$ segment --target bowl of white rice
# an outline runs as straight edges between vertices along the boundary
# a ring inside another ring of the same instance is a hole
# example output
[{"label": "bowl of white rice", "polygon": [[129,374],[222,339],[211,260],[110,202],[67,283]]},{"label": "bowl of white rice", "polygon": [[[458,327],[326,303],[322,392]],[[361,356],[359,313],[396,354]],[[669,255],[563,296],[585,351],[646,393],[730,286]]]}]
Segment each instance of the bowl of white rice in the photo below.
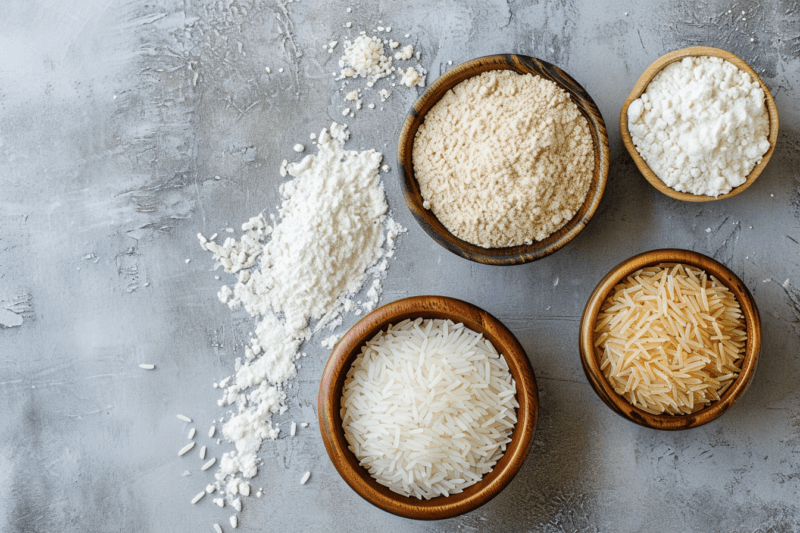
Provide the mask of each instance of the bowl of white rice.
[{"label": "bowl of white rice", "polygon": [[589,382],[602,401],[619,415],[637,424],[655,429],[670,430],[690,429],[711,422],[729,410],[745,393],[754,376],[761,349],[761,323],[755,301],[744,283],[728,268],[711,258],[689,250],[661,249],[639,254],[618,265],[602,279],[590,297],[583,314],[580,331],[580,349],[583,368]]},{"label": "bowl of white rice", "polygon": [[328,455],[345,482],[362,497],[383,510],[408,518],[433,520],[455,517],[483,505],[502,491],[519,471],[530,449],[538,412],[538,392],[534,373],[524,349],[510,331],[495,317],[475,306],[459,300],[437,296],[418,296],[390,303],[365,316],[342,337],[329,358],[321,380],[318,401],[320,427]]}]

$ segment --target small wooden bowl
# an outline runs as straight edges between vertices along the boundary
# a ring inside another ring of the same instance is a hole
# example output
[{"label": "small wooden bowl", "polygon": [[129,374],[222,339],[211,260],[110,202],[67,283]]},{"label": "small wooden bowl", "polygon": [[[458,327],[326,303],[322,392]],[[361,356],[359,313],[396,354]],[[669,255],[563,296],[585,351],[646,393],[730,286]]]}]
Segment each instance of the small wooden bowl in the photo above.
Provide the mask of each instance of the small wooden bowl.
[{"label": "small wooden bowl", "polygon": [[[346,483],[362,497],[377,507],[394,514],[408,518],[427,520],[451,518],[473,510],[487,502],[503,490],[520,469],[530,449],[538,413],[538,392],[535,376],[525,351],[513,334],[495,317],[475,306],[459,300],[438,296],[417,296],[396,301],[379,308],[367,315],[352,327],[337,344],[326,365],[321,380],[318,398],[318,415],[323,440],[330,459]],[[458,494],[425,500],[400,495],[377,483],[349,449],[343,432],[340,414],[340,402],[347,373],[364,344],[387,326],[409,318],[420,318],[450,319],[484,335],[505,358],[516,383],[519,406],[517,413],[518,420],[505,453],[492,470],[477,483]]]},{"label": "small wooden bowl", "polygon": [[[669,430],[687,429],[703,425],[722,415],[744,394],[754,376],[761,348],[761,325],[758,310],[750,292],[738,277],[722,264],[704,255],[692,251],[677,249],[662,249],[642,253],[627,260],[617,266],[603,278],[589,298],[582,317],[580,328],[580,350],[583,369],[591,385],[600,398],[614,411],[621,416],[640,425],[656,429]],[[634,406],[623,397],[617,394],[604,376],[594,352],[595,326],[597,317],[602,305],[615,286],[636,270],[662,263],[683,263],[703,269],[729,288],[739,302],[745,319],[747,339],[744,357],[739,375],[719,400],[694,413],[686,415],[653,415]]]},{"label": "small wooden bowl", "polygon": [[[773,153],[777,138],[779,125],[777,109],[770,91],[753,69],[743,60],[734,54],[721,49],[709,47],[691,47],[671,52],[661,57],[648,67],[636,83],[622,107],[620,115],[620,130],[624,144],[640,171],[651,185],[664,194],[675,199],[692,202],[702,202],[726,199],[735,196],[748,188],[763,171]],[[681,60],[686,57],[696,57],[707,56],[723,58],[748,74],[761,85],[765,95],[765,101],[769,116],[769,137],[770,147],[761,160],[752,170],[743,184],[733,189],[729,193],[716,197],[705,195],[698,195],[677,191],[666,185],[650,168],[638,152],[632,140],[628,127],[628,108],[633,101],[641,97],[648,85],[658,73],[670,64]]]},{"label": "small wooden bowl", "polygon": [[[476,262],[495,265],[511,265],[531,262],[553,253],[568,243],[585,227],[596,211],[606,186],[609,167],[609,149],[607,131],[602,117],[596,105],[587,92],[574,79],[554,65],[532,57],[509,54],[482,57],[465,62],[449,70],[439,78],[423,93],[410,110],[399,138],[398,155],[398,165],[404,197],[412,214],[423,230],[439,244],[455,254]],[[484,248],[460,239],[448,231],[430,210],[424,209],[419,186],[414,175],[412,147],[418,129],[424,120],[426,113],[453,87],[465,80],[485,72],[495,70],[511,70],[521,74],[533,74],[554,82],[568,93],[588,122],[594,146],[595,169],[585,202],[572,219],[563,227],[543,240],[529,245],[498,248]]]}]

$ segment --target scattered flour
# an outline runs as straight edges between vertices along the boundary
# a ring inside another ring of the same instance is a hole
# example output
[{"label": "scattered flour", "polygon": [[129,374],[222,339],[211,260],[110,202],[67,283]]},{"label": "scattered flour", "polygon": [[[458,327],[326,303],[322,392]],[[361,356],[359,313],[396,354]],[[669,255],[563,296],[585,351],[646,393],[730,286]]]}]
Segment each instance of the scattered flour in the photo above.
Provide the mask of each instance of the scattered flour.
[{"label": "scattered flour", "polygon": [[338,341],[341,336],[337,334],[335,334],[326,338],[321,341],[321,345],[326,348],[332,350]]},{"label": "scattered flour", "polygon": [[390,57],[386,56],[381,39],[374,36],[367,36],[366,32],[362,32],[352,41],[348,40],[344,41],[344,53],[338,64],[342,68],[340,79],[352,77],[363,77],[373,82],[379,79],[389,75],[393,72],[392,61]]},{"label": "scattered flour", "polygon": [[345,101],[354,102],[357,110],[361,109],[363,104],[359,90],[355,90],[348,92],[345,96]]},{"label": "scattered flour", "polygon": [[[344,85],[348,84],[349,80],[360,77],[367,79],[366,88],[371,89],[378,80],[390,76],[399,75],[401,84],[407,87],[425,87],[426,71],[422,66],[409,67],[405,70],[394,66],[392,57],[398,61],[406,61],[414,57],[419,61],[420,54],[418,50],[415,55],[413,44],[403,46],[400,42],[374,35],[370,36],[363,30],[354,40],[344,40],[343,54],[338,63],[341,70],[336,80],[345,80]],[[356,101],[356,109],[361,109],[362,105],[360,92],[350,90],[345,95],[345,101]],[[382,88],[380,95],[382,102],[389,98],[392,92]],[[393,55],[385,51],[384,44],[388,45],[390,50],[398,50]],[[348,109],[342,112],[343,116],[353,116],[352,110]],[[379,26],[376,31],[390,31],[390,29]],[[368,104],[369,109],[374,109],[374,104]],[[329,53],[334,49],[328,48]]]},{"label": "scattered flour", "polygon": [[412,45],[407,45],[403,47],[399,51],[394,54],[394,59],[399,61],[402,60],[409,60],[413,56],[414,50]]},{"label": "scattered flour", "polygon": [[769,118],[765,103],[765,95],[759,83],[728,61],[714,57],[687,57],[664,68],[648,85],[641,97],[631,103],[628,109],[628,124],[632,139],[639,153],[656,175],[668,186],[678,191],[699,195],[719,196],[744,183],[748,175],[769,149]]},{"label": "scattered flour", "polygon": [[407,87],[412,87],[416,86],[425,87],[425,75],[420,74],[416,69],[412,67],[408,67],[407,71],[403,72],[402,68],[398,71],[402,74],[401,83]]},{"label": "scattered flour", "polygon": [[[294,178],[280,186],[283,201],[273,227],[268,226],[261,215],[252,218],[241,227],[245,233],[238,242],[229,237],[222,246],[199,235],[201,247],[212,252],[219,266],[239,277],[233,288],[224,285],[218,296],[233,309],[241,306],[256,319],[255,333],[245,351],[245,361],[237,358],[235,374],[218,383],[224,391],[220,406],[235,405],[235,411],[222,426],[222,435],[237,448],[222,456],[216,476],[216,486],[229,496],[251,494],[248,480],[258,473],[257,452],[264,440],[277,438],[281,429],[272,424],[271,416],[285,412],[285,383],[296,374],[295,361],[302,343],[326,325],[334,326],[341,323],[341,313],[371,310],[377,303],[389,258],[393,256],[396,238],[404,229],[386,214],[388,209],[379,173],[383,155],[373,150],[360,152],[344,150],[343,146],[349,135],[345,126],[333,122],[329,131],[323,129],[319,136],[316,154],[309,154],[301,162],[281,166]],[[365,284],[368,277],[373,278],[363,301],[354,303],[352,298]],[[335,335],[326,339],[331,346],[339,337]]]}]

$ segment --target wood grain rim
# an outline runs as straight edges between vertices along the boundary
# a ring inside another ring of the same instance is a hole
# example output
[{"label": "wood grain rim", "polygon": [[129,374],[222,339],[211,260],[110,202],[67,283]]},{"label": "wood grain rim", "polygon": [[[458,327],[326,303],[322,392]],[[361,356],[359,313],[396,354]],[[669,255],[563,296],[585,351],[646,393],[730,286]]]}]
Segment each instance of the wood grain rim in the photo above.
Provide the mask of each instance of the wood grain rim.
[{"label": "wood grain rim", "polygon": [[[719,417],[734,405],[745,392],[753,379],[761,350],[761,325],[759,313],[752,295],[742,281],[728,268],[711,258],[696,252],[679,249],[660,249],[639,254],[619,264],[600,281],[587,302],[580,324],[580,356],[585,375],[598,396],[615,412],[624,418],[643,426],[663,430],[681,430],[701,426]],[[594,329],[597,316],[604,301],[615,286],[636,270],[665,262],[686,264],[701,268],[714,276],[734,293],[742,309],[746,324],[747,340],[745,354],[740,374],[721,398],[700,411],[687,415],[653,415],[633,406],[623,397],[616,393],[603,375],[594,352]]]},{"label": "wood grain rim", "polygon": [[[414,104],[408,114],[399,137],[398,154],[398,165],[401,185],[406,203],[415,219],[425,232],[439,244],[451,252],[472,261],[494,265],[510,265],[526,263],[540,259],[557,251],[577,236],[590,220],[598,208],[606,186],[610,161],[607,129],[598,108],[586,90],[566,73],[557,67],[540,59],[519,55],[507,54],[482,57],[465,62],[450,69],[433,83]],[[416,133],[426,114],[441,98],[449,90],[464,80],[491,70],[511,70],[521,74],[531,73],[555,82],[570,95],[589,124],[594,148],[595,166],[591,184],[583,205],[572,219],[563,227],[545,240],[528,245],[500,248],[484,248],[462,240],[448,231],[431,212],[423,208],[423,201],[413,170],[412,147]]]},{"label": "wood grain rim", "polygon": [[[691,202],[703,202],[721,200],[735,196],[750,187],[766,166],[773,153],[777,140],[779,125],[778,112],[773,98],[768,88],[752,68],[744,60],[732,53],[721,49],[709,47],[691,47],[674,51],[661,57],[648,67],[636,83],[622,107],[620,115],[620,130],[624,144],[642,174],[648,182],[661,192],[675,199]],[[728,61],[757,80],[764,92],[769,118],[769,136],[770,148],[750,173],[745,182],[728,193],[717,197],[680,192],[668,187],[650,168],[641,156],[633,143],[628,127],[628,109],[631,103],[640,97],[654,77],[667,66],[686,57],[696,57],[705,56],[719,57]]]},{"label": "wood grain rim", "polygon": [[[530,449],[538,415],[538,391],[535,376],[525,350],[510,330],[489,313],[467,302],[440,296],[417,296],[389,303],[368,314],[352,327],[337,344],[328,360],[321,379],[318,397],[318,417],[324,445],[333,464],[346,483],[365,500],[386,511],[407,518],[426,520],[436,520],[454,517],[473,510],[489,501],[504,489],[520,469]],[[341,425],[340,401],[347,372],[364,344],[387,326],[409,318],[416,317],[450,319],[484,335],[506,359],[517,386],[517,396],[520,406],[517,412],[518,421],[506,451],[493,470],[480,481],[460,494],[428,500],[418,500],[400,495],[377,483],[359,463],[355,456],[348,448]]]}]

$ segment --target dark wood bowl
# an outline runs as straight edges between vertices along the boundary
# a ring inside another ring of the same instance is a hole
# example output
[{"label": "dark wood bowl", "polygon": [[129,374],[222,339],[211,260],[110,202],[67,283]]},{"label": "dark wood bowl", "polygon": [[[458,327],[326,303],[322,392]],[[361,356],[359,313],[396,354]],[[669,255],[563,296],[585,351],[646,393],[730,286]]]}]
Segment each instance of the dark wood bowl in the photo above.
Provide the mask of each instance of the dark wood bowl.
[{"label": "dark wood bowl", "polygon": [[[414,217],[426,233],[448,250],[467,259],[481,263],[496,265],[511,265],[525,263],[540,259],[560,249],[575,237],[591,219],[599,205],[606,185],[609,168],[609,149],[607,131],[602,117],[596,105],[587,92],[574,79],[554,65],[532,57],[508,54],[482,57],[465,62],[449,70],[439,78],[423,93],[410,110],[399,138],[398,155],[398,166],[405,200]],[[521,74],[534,74],[554,82],[568,93],[588,122],[594,146],[595,168],[585,202],[573,218],[563,227],[545,239],[530,245],[496,248],[484,248],[460,239],[448,231],[430,210],[424,209],[422,196],[413,170],[412,147],[417,131],[426,114],[448,91],[461,82],[484,72],[493,70],[511,70]]]},{"label": "dark wood bowl", "polygon": [[[779,123],[777,109],[770,91],[753,69],[743,60],[736,55],[722,49],[707,47],[691,47],[672,52],[661,57],[648,67],[636,83],[622,107],[620,115],[620,130],[624,144],[642,174],[648,182],[665,195],[679,200],[693,202],[702,202],[726,199],[735,196],[749,187],[761,173],[772,156],[777,138]],[[666,185],[650,168],[641,156],[633,143],[628,127],[628,108],[633,101],[641,97],[649,84],[657,74],[667,66],[686,57],[697,57],[700,56],[718,57],[728,61],[746,73],[759,83],[765,94],[765,102],[769,117],[769,136],[770,148],[750,173],[743,184],[733,189],[729,193],[716,197],[705,195],[698,195],[677,191]]]},{"label": "dark wood bowl", "polygon": [[[747,288],[737,276],[722,264],[704,255],[692,251],[677,249],[662,249],[642,253],[627,260],[617,266],[603,278],[589,298],[583,314],[580,326],[580,351],[583,369],[591,385],[600,398],[618,415],[640,425],[661,430],[682,430],[700,426],[715,419],[731,408],[745,392],[754,376],[761,348],[761,325],[758,311],[752,296]],[[682,263],[703,269],[729,288],[738,301],[745,319],[747,338],[745,352],[739,375],[719,400],[694,413],[685,415],[653,415],[634,406],[614,391],[602,372],[594,351],[594,331],[597,317],[602,305],[614,287],[632,273],[642,268],[656,265],[660,263]]]},{"label": "dark wood bowl", "polygon": [[[352,327],[337,344],[326,365],[321,379],[318,400],[318,415],[323,441],[331,461],[346,483],[362,497],[377,507],[394,514],[408,518],[427,520],[451,518],[473,510],[489,501],[504,489],[520,469],[531,446],[538,413],[538,391],[534,373],[524,349],[515,337],[499,320],[474,305],[455,299],[438,296],[417,296],[396,301],[381,307],[367,315]],[[343,387],[347,373],[364,344],[387,326],[409,318],[419,318],[450,319],[484,335],[505,358],[516,384],[518,401],[517,422],[505,453],[492,470],[477,483],[458,494],[423,500],[398,494],[377,483],[348,448],[341,422],[340,407]]]}]

